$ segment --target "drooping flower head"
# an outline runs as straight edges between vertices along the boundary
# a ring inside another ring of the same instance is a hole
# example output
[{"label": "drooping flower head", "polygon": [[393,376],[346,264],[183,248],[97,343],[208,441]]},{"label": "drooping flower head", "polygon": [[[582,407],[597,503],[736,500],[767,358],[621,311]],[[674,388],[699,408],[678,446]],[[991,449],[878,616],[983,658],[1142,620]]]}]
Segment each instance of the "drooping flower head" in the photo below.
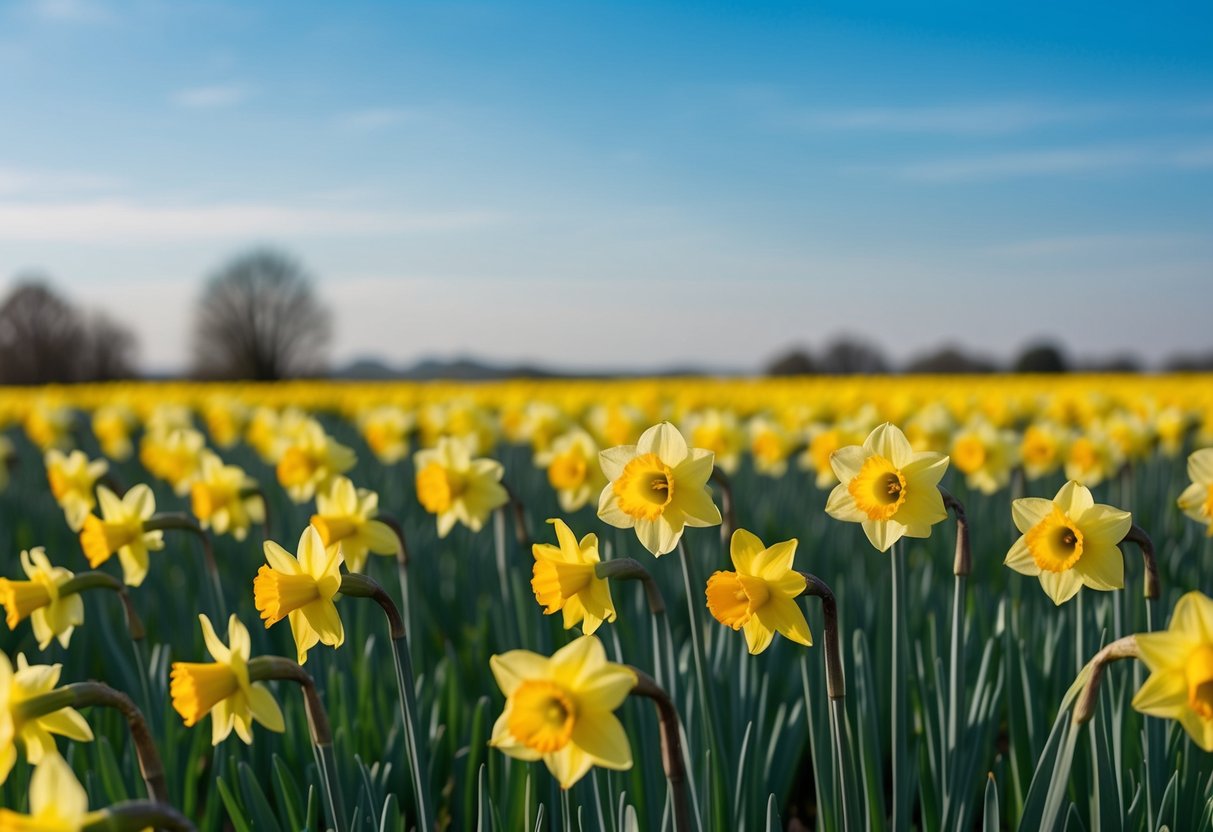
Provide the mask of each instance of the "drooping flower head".
[{"label": "drooping flower head", "polygon": [[163,531],[145,531],[143,523],[155,513],[155,500],[151,489],[146,484],[136,484],[121,498],[104,486],[98,486],[97,494],[102,514],[100,518],[91,514],[86,517],[79,536],[82,548],[91,566],[95,568],[117,553],[123,569],[125,584],[138,587],[146,577],[149,564],[149,552],[163,549]]},{"label": "drooping flower head", "polygon": [[28,577],[27,581],[15,581],[0,577],[0,602],[6,611],[6,623],[12,631],[23,618],[29,617],[40,649],[45,650],[52,640],[57,637],[62,647],[68,647],[74,628],[83,623],[84,611],[82,599],[77,593],[60,598],[60,588],[73,577],[73,573],[65,568],[52,566],[43,547],[36,547],[28,551],[22,551],[20,556],[23,569]]},{"label": "drooping flower head", "polygon": [[374,519],[378,513],[378,493],[365,489],[356,489],[351,480],[342,476],[334,479],[326,492],[317,493],[317,513],[312,516],[311,525],[318,531],[325,547],[341,547],[345,565],[350,572],[363,572],[369,551],[384,555],[395,555],[399,547],[399,541],[391,528],[381,521]]},{"label": "drooping flower head", "polygon": [[608,662],[604,648],[596,636],[584,635],[547,657],[525,650],[516,650],[490,657],[490,667],[506,701],[504,711],[495,723],[490,744],[512,758],[528,761],[542,760],[563,789],[569,789],[595,765],[616,770],[626,770],[632,767],[632,757],[626,732],[614,713],[637,683],[636,674],[626,666]]},{"label": "drooping flower head", "polygon": [[730,554],[735,571],[717,571],[708,579],[706,591],[707,606],[715,619],[734,630],[743,629],[750,654],[762,653],[769,645],[777,631],[798,644],[812,646],[811,636],[805,616],[795,599],[806,589],[806,578],[792,569],[797,540],[793,539],[767,547],[753,534],[743,529],[737,529],[730,540]]},{"label": "drooping flower head", "polygon": [[1178,498],[1178,506],[1188,517],[1206,526],[1206,535],[1213,538],[1213,447],[1195,451],[1188,457],[1187,470],[1191,482]]},{"label": "drooping flower head", "polygon": [[457,521],[461,522],[473,531],[478,533],[492,511],[508,501],[508,494],[501,484],[504,471],[500,463],[488,458],[473,459],[470,446],[464,441],[451,437],[439,438],[435,447],[417,452],[414,457],[416,472],[415,483],[418,500],[427,512],[436,515],[439,537],[445,537]]},{"label": "drooping flower head", "polygon": [[689,447],[681,433],[670,422],[663,422],[646,430],[635,445],[613,447],[601,452],[600,463],[609,483],[600,494],[598,516],[610,525],[620,528],[634,528],[642,545],[657,557],[676,548],[686,526],[705,527],[721,524],[721,513],[713,502],[708,484],[715,458],[710,450]]},{"label": "drooping flower head", "polygon": [[1006,556],[1005,565],[1022,574],[1039,577],[1045,593],[1058,605],[1068,600],[1084,586],[1097,590],[1114,590],[1124,587],[1124,558],[1117,546],[1133,524],[1130,513],[1105,505],[1096,505],[1088,488],[1069,480],[1053,499],[1025,498],[1013,501],[1012,514],[1016,526],[1022,533]]},{"label": "drooping flower head", "polygon": [[62,665],[29,665],[23,654],[18,654],[15,672],[7,656],[0,652],[0,784],[6,780],[17,758],[16,740],[20,741],[28,761],[36,766],[47,754],[55,753],[56,745],[52,735],[59,735],[78,742],[88,742],[93,740],[92,729],[77,710],[66,707],[36,718],[17,719],[17,711],[23,702],[52,691],[58,686]]},{"label": "drooping flower head", "polygon": [[267,629],[284,618],[288,618],[297,649],[297,662],[304,665],[309,650],[319,642],[336,648],[344,642],[344,629],[333,599],[340,589],[342,555],[340,546],[326,549],[321,536],[310,524],[303,532],[298,545],[298,558],[273,541],[265,541],[264,550],[268,565],[261,566],[254,581],[254,601]]},{"label": "drooping flower head", "polygon": [[919,538],[929,537],[931,526],[945,519],[947,514],[937,485],[948,467],[949,457],[935,452],[914,452],[904,434],[894,425],[886,423],[874,429],[863,444],[842,447],[831,455],[831,464],[839,482],[828,498],[826,512],[836,519],[860,523],[870,542],[880,551],[886,551],[903,536]]},{"label": "drooping flower head", "polygon": [[234,613],[228,620],[228,645],[220,642],[207,615],[199,615],[206,647],[215,661],[210,663],[173,663],[170,676],[170,693],[174,709],[181,715],[187,727],[191,727],[209,713],[212,719],[212,743],[217,746],[234,730],[245,743],[252,744],[252,723],[254,719],[271,731],[283,732],[285,728],[282,713],[267,687],[261,683],[250,683],[247,665],[251,651],[250,634]]},{"label": "drooping flower head", "polygon": [[1141,659],[1152,672],[1132,699],[1133,708],[1145,714],[1179,721],[1193,742],[1206,752],[1213,751],[1213,600],[1197,590],[1180,597],[1174,611],[1167,631],[1137,634],[1136,639]]},{"label": "drooping flower head", "polygon": [[549,519],[556,532],[558,545],[533,543],[532,551],[535,560],[531,584],[536,600],[545,607],[545,615],[562,611],[565,630],[580,623],[586,636],[593,634],[604,621],[614,621],[616,616],[608,581],[595,576],[595,567],[600,562],[597,535],[590,533],[578,541],[570,528],[561,519]]},{"label": "drooping flower head", "polygon": [[82,526],[85,518],[95,506],[94,488],[97,482],[108,470],[108,462],[102,459],[91,461],[81,450],[74,450],[67,454],[53,448],[46,452],[44,459],[49,484],[52,495],[64,512],[67,523],[73,532],[78,532]]}]

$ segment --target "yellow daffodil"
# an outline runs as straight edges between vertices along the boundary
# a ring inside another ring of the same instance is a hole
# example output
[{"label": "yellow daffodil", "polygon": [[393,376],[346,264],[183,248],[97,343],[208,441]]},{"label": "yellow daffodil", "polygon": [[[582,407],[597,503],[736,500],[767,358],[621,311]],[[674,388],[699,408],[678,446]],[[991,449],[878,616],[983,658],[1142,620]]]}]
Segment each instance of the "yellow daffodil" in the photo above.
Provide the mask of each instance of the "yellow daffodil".
[{"label": "yellow daffodil", "polygon": [[1065,474],[1068,479],[1089,487],[1094,487],[1115,474],[1119,469],[1123,460],[1118,446],[1113,443],[1102,429],[1092,429],[1076,438],[1069,446],[1065,464]]},{"label": "yellow daffodil", "polygon": [[467,398],[441,403],[432,403],[422,409],[418,416],[418,424],[425,447],[435,447],[443,437],[458,440],[468,447],[470,454],[486,453],[495,445],[497,437],[497,427],[488,410]]},{"label": "yellow daffodil", "polygon": [[249,417],[249,409],[241,400],[230,396],[214,396],[205,403],[202,413],[208,432],[215,445],[225,449],[233,447],[239,440]]},{"label": "yellow daffodil", "polygon": [[333,599],[340,589],[342,555],[340,546],[327,550],[321,537],[314,527],[308,525],[299,541],[297,558],[273,541],[264,542],[264,550],[268,565],[261,566],[254,581],[254,601],[267,629],[284,618],[288,618],[296,645],[298,664],[305,664],[308,650],[319,642],[336,648],[344,642],[344,629]]},{"label": "yellow daffodil", "polygon": [[1018,441],[1014,432],[997,428],[989,422],[982,420],[970,424],[954,436],[950,451],[951,463],[965,476],[968,487],[987,495],[994,494],[1009,482],[1012,469],[1018,463]]},{"label": "yellow daffodil", "polygon": [[1141,659],[1151,672],[1132,700],[1133,707],[1140,712],[1153,716],[1179,721],[1194,743],[1206,752],[1213,751],[1213,600],[1198,591],[1190,591],[1180,598],[1175,608],[1167,631],[1137,634],[1136,639]]},{"label": "yellow daffodil", "polygon": [[381,405],[359,414],[357,421],[364,440],[377,459],[384,465],[392,465],[404,458],[408,451],[408,435],[415,423],[412,415],[397,405]]},{"label": "yellow daffodil", "polygon": [[586,424],[600,446],[609,447],[627,445],[637,440],[648,420],[644,412],[633,406],[622,404],[596,405],[589,412]]},{"label": "yellow daffodil", "polygon": [[56,750],[45,754],[35,767],[29,783],[28,801],[30,813],[25,815],[9,809],[0,808],[0,829],[4,832],[78,832],[103,816],[102,812],[89,813],[87,793],[68,764]]},{"label": "yellow daffodil", "polygon": [[523,649],[492,656],[489,666],[506,699],[505,709],[495,724],[489,744],[511,757],[527,761],[542,760],[563,789],[569,789],[594,766],[624,771],[633,765],[627,733],[614,713],[637,683],[636,674],[626,666],[609,662],[599,639],[586,634],[547,657]]},{"label": "yellow daffodil", "polygon": [[1190,414],[1180,407],[1171,406],[1164,409],[1156,415],[1153,421],[1154,428],[1157,432],[1160,446],[1165,454],[1170,457],[1177,457],[1182,449],[1184,441],[1192,422]]},{"label": "yellow daffodil", "polygon": [[585,635],[592,635],[604,621],[614,621],[616,616],[608,581],[595,576],[595,567],[600,562],[597,536],[591,533],[584,536],[579,542],[569,527],[560,519],[549,519],[556,532],[558,545],[544,544],[533,544],[532,551],[535,560],[531,584],[536,600],[543,606],[546,615],[562,611],[564,627],[568,630],[580,622]]},{"label": "yellow daffodil", "polygon": [[508,501],[508,494],[500,482],[505,472],[499,462],[488,458],[473,459],[471,449],[466,442],[450,437],[441,437],[434,448],[420,451],[414,455],[416,493],[419,501],[426,511],[437,516],[438,537],[445,537],[458,520],[476,533],[480,530],[491,512]]},{"label": "yellow daffodil", "polygon": [[44,650],[56,636],[62,648],[68,647],[74,628],[83,623],[84,611],[82,600],[78,593],[60,598],[60,588],[73,577],[73,573],[65,568],[52,566],[42,546],[20,553],[22,567],[29,580],[19,582],[0,577],[0,602],[6,611],[6,623],[12,631],[22,619],[30,617],[32,627],[40,649]]},{"label": "yellow daffodil", "polygon": [[1188,517],[1205,525],[1207,536],[1213,537],[1213,447],[1194,451],[1189,457],[1187,463],[1187,472],[1191,482],[1178,498],[1178,506]]},{"label": "yellow daffodil", "polygon": [[24,429],[29,439],[44,452],[52,448],[67,449],[72,445],[71,431],[73,423],[73,414],[71,409],[58,402],[44,399],[35,402],[28,412],[24,422]]},{"label": "yellow daffodil", "polygon": [[1060,468],[1068,452],[1069,438],[1067,431],[1055,423],[1044,421],[1029,425],[1024,431],[1020,445],[1020,456],[1026,480],[1032,481],[1053,473]]},{"label": "yellow daffodil", "polygon": [[549,483],[556,491],[561,510],[570,513],[578,510],[588,503],[596,493],[600,492],[606,480],[598,463],[599,448],[591,435],[582,428],[574,428],[555,439],[545,451],[535,454],[536,465],[546,468]]},{"label": "yellow daffodil", "polygon": [[[905,430],[905,434],[912,447],[916,451],[946,452],[950,446],[955,426],[953,415],[943,403],[936,401],[918,409],[908,420]],[[867,431],[863,431],[860,435],[866,435]]]},{"label": "yellow daffodil", "polygon": [[711,451],[714,455],[714,464],[728,474],[734,473],[739,465],[742,450],[746,447],[747,437],[735,414],[731,411],[717,408],[710,408],[688,414],[684,422],[684,429],[691,445]]},{"label": "yellow daffodil", "polygon": [[777,422],[764,416],[756,416],[750,420],[747,426],[751,456],[756,472],[769,476],[780,477],[786,472],[787,460],[797,443],[796,437]]},{"label": "yellow daffodil", "polygon": [[53,735],[59,735],[78,742],[92,742],[94,732],[76,709],[66,707],[40,717],[18,720],[15,713],[21,703],[55,690],[60,677],[62,665],[29,665],[24,656],[19,654],[15,671],[7,656],[0,652],[0,784],[6,780],[17,758],[16,739],[22,743],[27,761],[36,766],[46,755],[57,752]]},{"label": "yellow daffodil", "polygon": [[831,487],[838,482],[830,463],[830,456],[837,450],[847,444],[840,429],[822,425],[809,427],[809,442],[801,457],[800,463],[802,468],[810,468],[815,471],[815,483],[817,488],[823,489]]},{"label": "yellow daffodil", "polygon": [[258,484],[237,465],[226,465],[214,452],[204,451],[201,456],[199,472],[190,489],[192,511],[203,529],[212,529],[218,534],[231,534],[237,541],[244,541],[252,523],[264,523],[265,504],[261,495],[254,492]]},{"label": "yellow daffodil", "polygon": [[122,461],[130,458],[133,451],[131,436],[138,423],[137,416],[130,407],[124,404],[109,404],[98,408],[93,414],[91,421],[92,429],[104,455],[114,460]]},{"label": "yellow daffodil", "polygon": [[531,443],[533,453],[538,454],[545,452],[556,438],[565,434],[572,427],[568,416],[560,407],[548,402],[530,402],[525,406],[518,432]]},{"label": "yellow daffodil", "polygon": [[281,452],[279,447],[280,443],[280,429],[281,417],[278,411],[270,407],[262,406],[256,408],[247,423],[245,431],[245,440],[257,453],[266,464],[276,464]]},{"label": "yellow daffodil", "polygon": [[1073,597],[1082,586],[1105,591],[1119,589],[1124,586],[1123,556],[1117,546],[1132,526],[1131,514],[1107,505],[1095,504],[1088,488],[1069,480],[1053,499],[1029,498],[1015,500],[1011,506],[1015,526],[1023,533],[1007,553],[1004,564],[1023,575],[1038,576],[1045,592],[1058,606]]},{"label": "yellow daffodil", "polygon": [[247,665],[251,652],[251,643],[248,631],[234,614],[229,617],[227,646],[218,638],[208,617],[199,614],[205,645],[215,661],[210,663],[173,663],[170,676],[170,693],[173,707],[182,717],[186,726],[191,727],[209,713],[212,720],[212,744],[217,745],[229,736],[232,730],[247,744],[252,744],[252,724],[254,719],[271,731],[283,732],[285,728],[282,712],[268,689],[263,683],[250,683]]},{"label": "yellow daffodil", "polygon": [[117,553],[123,569],[125,583],[132,586],[140,586],[148,573],[149,552],[163,549],[163,531],[145,531],[143,523],[155,513],[155,500],[151,489],[146,484],[136,484],[121,498],[104,486],[98,486],[97,493],[102,517],[90,514],[86,517],[79,536],[81,546],[91,567],[95,568]]},{"label": "yellow daffodil", "polygon": [[713,502],[707,482],[713,469],[714,457],[711,451],[689,447],[680,432],[668,421],[646,429],[636,444],[611,448],[600,452],[600,465],[610,482],[602,491],[599,501],[598,516],[610,525],[622,528],[634,528],[641,543],[657,557],[676,548],[686,526],[705,527],[721,524],[721,513]]},{"label": "yellow daffodil", "polygon": [[753,534],[743,529],[737,529],[730,540],[730,554],[735,571],[717,571],[708,580],[706,590],[707,606],[715,619],[734,630],[743,629],[750,654],[762,653],[769,645],[777,631],[798,644],[812,646],[811,636],[805,616],[795,599],[806,589],[806,578],[792,569],[797,540],[793,539],[767,547]]},{"label": "yellow daffodil", "polygon": [[914,452],[904,434],[892,424],[886,423],[872,431],[862,445],[845,446],[831,455],[831,464],[839,482],[828,498],[826,512],[841,521],[860,523],[870,542],[880,551],[886,551],[903,536],[919,538],[929,537],[931,526],[945,519],[947,514],[937,485],[948,467],[949,457],[935,452]]},{"label": "yellow daffodil", "polygon": [[317,513],[312,516],[311,525],[318,531],[325,546],[329,548],[340,546],[346,567],[351,572],[363,572],[369,551],[384,555],[394,555],[398,551],[399,541],[392,529],[381,521],[374,519],[378,513],[378,493],[365,489],[356,489],[347,477],[336,477],[326,492],[317,494]]},{"label": "yellow daffodil", "polygon": [[79,449],[66,454],[56,448],[46,452],[44,459],[51,493],[64,512],[68,526],[75,532],[79,531],[86,517],[96,505],[94,490],[96,483],[108,470],[108,461],[101,459],[92,461]]},{"label": "yellow daffodil", "polygon": [[277,478],[294,502],[301,503],[312,499],[317,491],[326,488],[334,477],[348,471],[356,462],[356,456],[351,449],[337,442],[326,434],[322,426],[314,420],[310,420],[285,449],[277,463]]},{"label": "yellow daffodil", "polygon": [[149,473],[159,479],[168,482],[178,496],[186,496],[200,470],[202,456],[205,451],[205,438],[201,432],[190,428],[174,430],[166,433],[146,433],[141,443],[140,460]]}]

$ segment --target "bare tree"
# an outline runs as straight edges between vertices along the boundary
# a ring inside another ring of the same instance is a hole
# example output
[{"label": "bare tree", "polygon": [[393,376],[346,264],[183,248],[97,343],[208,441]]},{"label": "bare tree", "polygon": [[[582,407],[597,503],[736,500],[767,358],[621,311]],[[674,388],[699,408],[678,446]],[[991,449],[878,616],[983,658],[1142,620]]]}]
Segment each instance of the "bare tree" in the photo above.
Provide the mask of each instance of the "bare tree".
[{"label": "bare tree", "polygon": [[95,311],[87,320],[84,327],[86,348],[84,359],[85,379],[92,381],[109,381],[130,379],[137,376],[136,366],[137,340],[133,332],[104,313]]},{"label": "bare tree", "polygon": [[206,378],[273,380],[318,374],[324,370],[324,359],[331,335],[331,316],[313,292],[311,279],[296,261],[282,253],[262,248],[237,257],[208,280],[195,315],[193,346],[195,375]]},{"label": "bare tree", "polygon": [[78,313],[70,304],[50,287],[43,276],[31,275],[19,279],[17,284],[0,306],[0,382],[8,384],[35,385],[49,383],[79,381],[87,375],[81,360],[85,338],[84,328]]}]

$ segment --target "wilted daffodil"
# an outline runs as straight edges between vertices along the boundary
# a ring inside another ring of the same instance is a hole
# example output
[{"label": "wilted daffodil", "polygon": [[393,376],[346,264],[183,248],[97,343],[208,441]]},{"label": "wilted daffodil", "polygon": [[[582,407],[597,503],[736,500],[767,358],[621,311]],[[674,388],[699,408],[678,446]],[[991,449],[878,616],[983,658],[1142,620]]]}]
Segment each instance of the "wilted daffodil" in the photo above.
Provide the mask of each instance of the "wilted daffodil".
[{"label": "wilted daffodil", "polygon": [[600,562],[597,536],[591,533],[584,536],[579,542],[569,527],[560,518],[549,521],[555,527],[558,545],[533,543],[532,550],[535,561],[531,585],[537,601],[545,607],[545,615],[562,611],[564,627],[568,630],[580,622],[585,635],[593,634],[604,621],[614,621],[616,616],[608,581],[595,576],[595,567]]},{"label": "wilted daffodil", "polygon": [[265,507],[262,496],[254,491],[258,484],[237,465],[227,465],[213,452],[203,451],[199,472],[190,489],[192,511],[203,529],[212,529],[218,534],[230,533],[238,541],[244,540],[252,523],[264,523]]},{"label": "wilted daffodil", "polygon": [[77,593],[60,598],[60,588],[73,577],[73,573],[65,568],[52,566],[41,546],[20,553],[22,567],[29,580],[20,582],[0,577],[0,602],[6,611],[6,622],[10,630],[15,629],[18,623],[28,616],[40,649],[44,650],[56,636],[63,648],[68,646],[74,628],[83,623],[84,611],[82,599]]},{"label": "wilted daffodil", "polygon": [[380,463],[387,465],[394,464],[404,458],[409,448],[408,436],[414,425],[415,420],[410,413],[395,405],[380,405],[360,413],[356,419],[364,440]]},{"label": "wilted daffodil", "polygon": [[1178,506],[1188,517],[1206,526],[1206,534],[1213,538],[1213,447],[1195,451],[1188,457],[1187,472],[1192,482],[1181,494],[1178,500]]},{"label": "wilted daffodil", "polygon": [[82,526],[86,517],[95,506],[94,488],[97,482],[108,470],[108,462],[102,458],[91,462],[81,450],[74,450],[66,454],[56,448],[46,452],[44,460],[51,493],[64,512],[67,523],[73,532],[78,532]]},{"label": "wilted daffodil", "polygon": [[595,765],[616,770],[630,769],[633,763],[627,733],[614,713],[638,682],[635,673],[625,666],[608,662],[604,648],[596,637],[585,635],[568,644],[548,658],[526,650],[516,650],[490,657],[490,668],[506,699],[504,711],[495,723],[490,744],[512,758],[528,761],[542,760],[563,789],[569,789]]},{"label": "wilted daffodil", "polygon": [[97,491],[102,517],[90,514],[86,518],[79,536],[83,551],[91,566],[95,568],[117,553],[123,569],[125,583],[132,586],[140,586],[148,573],[149,552],[163,549],[163,531],[144,531],[144,522],[155,514],[155,500],[151,490],[145,483],[133,486],[121,499],[105,486],[99,486]]},{"label": "wilted daffodil", "polygon": [[246,743],[252,744],[252,723],[254,719],[271,731],[283,732],[285,727],[282,712],[267,687],[262,683],[250,683],[247,665],[251,652],[250,634],[234,613],[229,617],[227,646],[218,638],[208,617],[199,614],[205,645],[215,661],[210,663],[173,662],[170,678],[170,692],[173,707],[182,717],[186,726],[191,727],[209,713],[212,719],[212,744],[217,745],[229,736],[232,730]]},{"label": "wilted daffodil", "polygon": [[6,654],[0,653],[0,784],[6,780],[17,758],[17,751],[14,740],[19,740],[24,748],[26,759],[36,766],[45,755],[57,752],[53,735],[59,735],[78,742],[92,742],[93,732],[80,713],[73,708],[65,707],[51,713],[31,719],[17,720],[16,711],[23,702],[50,692],[56,689],[60,676],[62,665],[29,665],[23,654],[18,656],[15,672]]},{"label": "wilted daffodil", "polygon": [[1029,498],[1015,500],[1011,506],[1015,526],[1023,533],[1007,554],[1004,564],[1021,574],[1039,577],[1045,593],[1058,605],[1070,599],[1083,585],[1096,590],[1114,590],[1124,587],[1124,566],[1122,552],[1116,547],[1132,526],[1131,514],[1106,505],[1095,505],[1089,489],[1069,480],[1053,499]]},{"label": "wilted daffodil", "polygon": [[4,832],[76,832],[83,829],[91,822],[103,816],[102,812],[89,813],[87,793],[66,761],[55,750],[46,754],[35,767],[29,783],[28,801],[30,813],[24,814],[8,809],[0,808],[0,829]]},{"label": "wilted daffodil", "polygon": [[347,471],[357,462],[355,453],[326,434],[322,426],[314,420],[308,420],[285,448],[277,464],[277,478],[294,502],[301,503],[312,499],[318,489],[325,489],[334,477]]},{"label": "wilted daffodil", "polygon": [[598,463],[599,448],[591,435],[582,428],[573,428],[552,441],[547,449],[535,455],[535,464],[546,469],[549,484],[556,490],[561,510],[567,512],[574,512],[586,505],[602,488],[606,480]]},{"label": "wilted daffodil", "polygon": [[680,432],[670,422],[663,422],[644,431],[636,445],[618,446],[600,452],[600,464],[610,482],[600,494],[598,516],[610,525],[622,528],[634,528],[641,543],[657,557],[676,548],[686,526],[699,527],[713,526],[722,523],[720,511],[713,502],[707,482],[713,469],[714,457],[711,451],[689,447]]},{"label": "wilted daffodil", "polygon": [[284,618],[288,618],[296,645],[298,664],[305,664],[308,650],[319,642],[338,648],[344,641],[344,629],[333,600],[340,587],[341,547],[326,548],[321,537],[314,527],[309,525],[304,531],[299,541],[297,558],[273,541],[264,542],[264,550],[268,565],[261,566],[254,581],[254,601],[267,629]]},{"label": "wilted daffodil", "polygon": [[312,516],[311,525],[318,531],[325,547],[341,547],[345,565],[350,572],[362,572],[369,552],[385,555],[394,555],[398,551],[399,541],[392,529],[381,521],[374,519],[378,513],[378,493],[365,489],[356,489],[347,477],[336,477],[326,491],[317,495],[317,513]]},{"label": "wilted daffodil", "polygon": [[931,526],[945,519],[946,511],[937,485],[948,467],[949,457],[933,452],[914,452],[904,434],[894,425],[886,422],[872,431],[863,444],[844,447],[831,454],[831,464],[839,482],[828,498],[826,512],[836,519],[860,523],[870,542],[880,551],[886,551],[903,536],[919,538],[929,537]]},{"label": "wilted daffodil", "polygon": [[419,451],[414,457],[416,472],[415,484],[418,500],[426,511],[437,516],[438,537],[445,537],[458,520],[477,533],[492,511],[508,501],[508,494],[500,482],[505,472],[499,462],[485,458],[473,459],[469,445],[465,441],[451,437],[441,437],[434,448]]},{"label": "wilted daffodil", "polygon": [[750,654],[762,653],[769,645],[777,631],[798,644],[812,646],[811,636],[805,616],[795,599],[806,589],[806,579],[792,568],[797,543],[794,539],[766,547],[754,534],[738,528],[730,540],[730,554],[735,571],[717,571],[708,579],[706,591],[707,605],[714,618],[735,630],[743,629]]},{"label": "wilted daffodil", "polygon": [[1134,709],[1149,715],[1179,721],[1194,743],[1206,752],[1213,751],[1213,600],[1198,591],[1190,591],[1177,601],[1168,630],[1161,632],[1142,633],[1135,636],[1141,659],[1152,672],[1131,700]]}]

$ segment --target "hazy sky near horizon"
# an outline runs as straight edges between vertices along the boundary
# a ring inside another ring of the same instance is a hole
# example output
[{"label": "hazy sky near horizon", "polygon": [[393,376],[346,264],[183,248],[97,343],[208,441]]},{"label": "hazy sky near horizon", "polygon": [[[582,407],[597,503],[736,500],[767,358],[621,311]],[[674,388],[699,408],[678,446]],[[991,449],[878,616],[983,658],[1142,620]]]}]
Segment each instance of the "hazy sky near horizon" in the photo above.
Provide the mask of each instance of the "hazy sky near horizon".
[{"label": "hazy sky near horizon", "polygon": [[792,343],[817,347],[844,331],[870,337],[898,361],[945,342],[1004,357],[1041,334],[1058,337],[1079,357],[1133,351],[1154,362],[1172,353],[1213,348],[1213,5],[1206,3],[736,3],[429,2],[377,3],[32,0],[0,3],[0,289],[21,273],[40,270],[81,303],[102,308],[137,330],[146,369],[179,370],[188,360],[190,306],[204,278],[234,254],[257,244],[281,247],[306,263],[336,317],[335,361],[374,355],[395,363],[460,354],[580,368],[698,365],[748,371]]}]

